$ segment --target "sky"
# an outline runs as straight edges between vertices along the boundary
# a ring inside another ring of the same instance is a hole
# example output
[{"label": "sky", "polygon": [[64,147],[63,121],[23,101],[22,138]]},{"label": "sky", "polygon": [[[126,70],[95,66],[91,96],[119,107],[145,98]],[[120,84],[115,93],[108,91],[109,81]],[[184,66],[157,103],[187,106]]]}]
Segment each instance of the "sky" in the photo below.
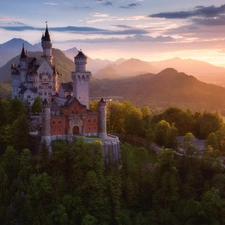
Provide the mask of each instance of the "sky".
[{"label": "sky", "polygon": [[25,0],[21,1],[15,0],[0,0],[0,44],[8,41],[13,38],[21,38],[32,44],[39,43],[47,22],[52,42],[54,48],[58,48],[64,50],[74,47],[81,49],[85,54],[94,59],[96,58],[114,60],[121,58],[135,58],[147,61],[157,61],[179,57],[185,59],[190,58],[208,62],[212,64],[225,67],[225,0],[129,0],[75,0],[71,1],[47,0],[37,0],[39,1]]}]

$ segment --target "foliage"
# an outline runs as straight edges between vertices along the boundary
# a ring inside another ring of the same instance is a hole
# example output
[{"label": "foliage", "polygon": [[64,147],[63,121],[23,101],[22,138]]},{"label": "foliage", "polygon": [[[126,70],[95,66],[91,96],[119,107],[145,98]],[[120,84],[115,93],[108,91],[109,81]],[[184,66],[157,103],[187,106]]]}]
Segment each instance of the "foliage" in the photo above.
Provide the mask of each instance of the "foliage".
[{"label": "foliage", "polygon": [[[153,115],[148,107],[137,108],[129,102],[109,102],[108,107],[109,111],[108,118],[110,132],[120,132],[127,137],[131,135],[152,140],[154,133],[154,138],[165,146],[156,154],[143,147],[131,145],[127,143],[121,144],[121,161],[104,164],[102,146],[100,140],[92,143],[86,143],[83,138],[73,139],[72,143],[62,140],[52,141],[52,152],[49,152],[49,147],[46,142],[41,143],[39,155],[33,155],[32,149],[28,150],[28,133],[29,129],[26,108],[19,100],[0,100],[0,114],[4,119],[0,120],[0,200],[0,224],[92,224],[109,225],[132,224],[136,225],[143,224],[179,224],[183,225],[194,224],[225,224],[225,171],[220,157],[224,155],[225,145],[225,129],[217,113],[201,112],[191,113],[176,108],[172,108],[161,114]],[[205,154],[200,157],[197,150],[193,144],[194,134],[207,135]],[[179,132],[186,132],[184,139],[184,148],[186,155],[176,155],[176,137]],[[185,115],[185,123],[190,120],[191,125],[184,124],[180,115]],[[210,118],[207,122],[202,118]],[[157,155],[156,160],[151,159]]]},{"label": "foliage", "polygon": [[39,95],[34,101],[34,103],[33,103],[31,108],[31,112],[35,114],[41,113],[42,109],[42,101]]}]

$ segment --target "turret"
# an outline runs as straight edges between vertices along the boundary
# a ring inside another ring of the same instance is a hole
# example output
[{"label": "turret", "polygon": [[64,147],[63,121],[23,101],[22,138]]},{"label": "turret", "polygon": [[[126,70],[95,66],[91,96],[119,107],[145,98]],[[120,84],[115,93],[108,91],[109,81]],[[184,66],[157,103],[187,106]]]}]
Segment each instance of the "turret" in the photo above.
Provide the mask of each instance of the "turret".
[{"label": "turret", "polygon": [[86,71],[87,58],[88,57],[84,55],[82,51],[79,51],[77,55],[76,55],[74,59],[75,67],[75,72],[72,72],[73,86],[73,96],[76,97],[79,102],[83,105],[85,105],[89,110],[89,83],[91,75],[92,74],[88,71]]},{"label": "turret", "polygon": [[51,103],[47,102],[47,100],[44,100],[42,106],[42,126],[41,137],[41,141],[43,141],[45,140],[48,146],[51,144],[51,113],[50,106],[51,108]]},{"label": "turret", "polygon": [[41,40],[41,44],[43,49],[43,55],[42,57],[46,59],[51,65],[52,63],[53,58],[52,53],[52,45],[48,29],[48,25],[46,23],[46,28],[45,32],[42,36]]},{"label": "turret", "polygon": [[85,54],[84,55],[82,51],[79,51],[77,55],[74,57],[75,69],[76,72],[86,72],[87,56]]},{"label": "turret", "polygon": [[106,101],[102,98],[98,103],[99,119],[99,136],[102,138],[107,138],[107,134],[106,121]]}]

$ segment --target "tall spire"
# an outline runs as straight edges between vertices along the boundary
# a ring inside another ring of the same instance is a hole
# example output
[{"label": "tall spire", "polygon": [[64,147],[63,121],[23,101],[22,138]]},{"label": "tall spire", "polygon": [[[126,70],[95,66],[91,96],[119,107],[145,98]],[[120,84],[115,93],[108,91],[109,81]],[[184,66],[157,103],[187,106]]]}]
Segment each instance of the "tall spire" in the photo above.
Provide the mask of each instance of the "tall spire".
[{"label": "tall spire", "polygon": [[41,42],[42,40],[43,55],[42,57],[46,59],[51,65],[52,63],[53,58],[52,53],[52,44],[50,39],[50,35],[49,34],[47,20],[46,23],[46,27],[45,32],[42,36]]},{"label": "tall spire", "polygon": [[50,39],[50,35],[49,34],[47,20],[46,22],[46,26],[45,35],[42,36],[42,40],[47,41],[52,41]]},{"label": "tall spire", "polygon": [[20,57],[21,58],[26,58],[26,54],[24,48],[24,42],[23,44],[22,51]]}]

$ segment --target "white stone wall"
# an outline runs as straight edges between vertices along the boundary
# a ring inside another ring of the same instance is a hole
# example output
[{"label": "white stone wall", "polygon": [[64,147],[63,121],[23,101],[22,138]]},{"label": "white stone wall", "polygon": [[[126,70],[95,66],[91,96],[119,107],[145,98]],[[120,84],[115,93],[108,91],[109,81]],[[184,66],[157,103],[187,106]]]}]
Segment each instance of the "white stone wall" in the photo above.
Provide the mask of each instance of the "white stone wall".
[{"label": "white stone wall", "polygon": [[73,86],[73,96],[76,97],[79,102],[87,107],[88,110],[89,108],[89,82],[91,74],[90,72],[86,72],[80,73],[76,72],[72,72]]}]

